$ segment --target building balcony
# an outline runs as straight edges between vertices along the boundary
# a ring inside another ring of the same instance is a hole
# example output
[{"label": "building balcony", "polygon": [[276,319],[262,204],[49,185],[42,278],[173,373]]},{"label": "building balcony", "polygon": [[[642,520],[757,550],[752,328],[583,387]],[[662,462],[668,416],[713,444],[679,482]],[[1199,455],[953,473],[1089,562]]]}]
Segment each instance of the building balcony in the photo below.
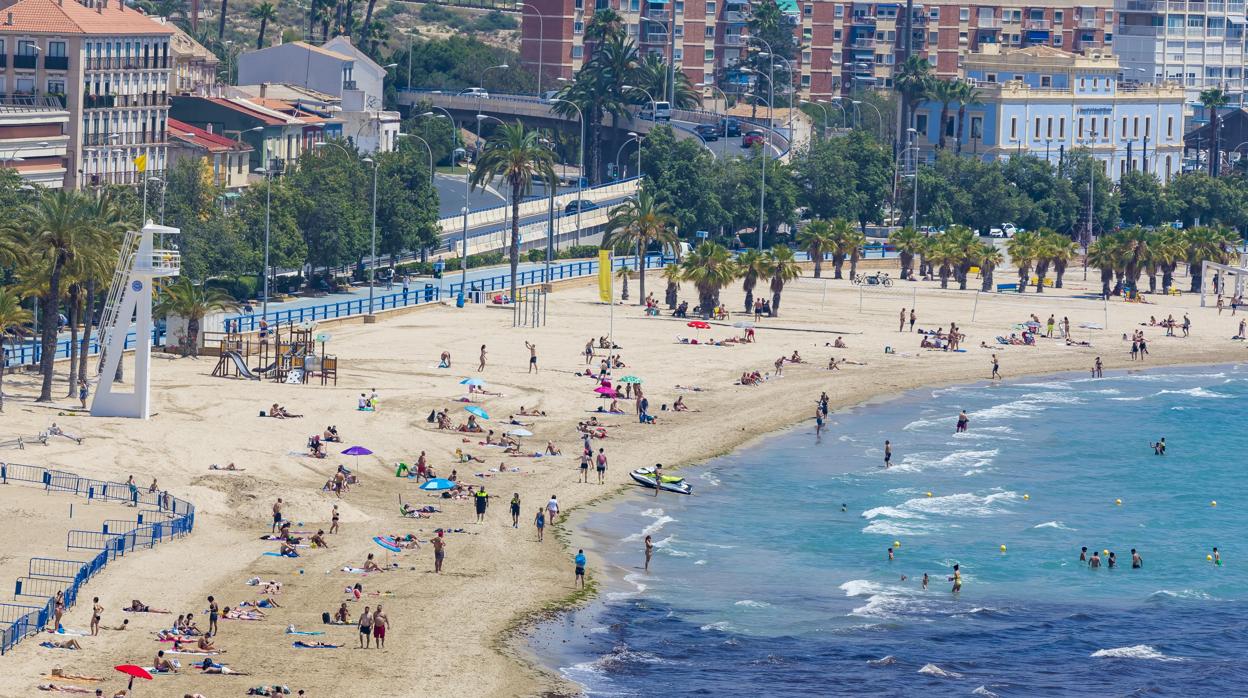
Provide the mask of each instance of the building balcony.
[{"label": "building balcony", "polygon": [[1104,21],[1093,18],[1087,18],[1079,20],[1078,27],[1082,29],[1104,29]]},{"label": "building balcony", "polygon": [[642,43],[655,44],[668,44],[668,35],[664,32],[650,32],[643,35]]},{"label": "building balcony", "polygon": [[748,22],[749,17],[745,12],[735,11],[726,11],[723,16],[723,20],[730,23],[743,23]]},{"label": "building balcony", "polygon": [[861,49],[873,49],[882,42],[877,42],[875,39],[867,38],[856,38],[850,44],[850,48]]},{"label": "building balcony", "polygon": [[38,59],[37,55],[32,54],[30,55],[15,55],[13,59],[13,67],[17,69],[27,69],[34,70],[37,66]]},{"label": "building balcony", "polygon": [[670,13],[664,9],[655,9],[654,8],[646,10],[645,17],[652,20],[667,22],[670,17]]},{"label": "building balcony", "polygon": [[1154,38],[1165,35],[1165,27],[1140,25],[1124,25],[1117,28],[1116,33],[1119,36],[1133,36]]},{"label": "building balcony", "polygon": [[68,70],[68,56],[44,56],[44,68],[47,70]]},{"label": "building balcony", "polygon": [[728,34],[723,37],[723,44],[727,46],[741,46],[746,44],[746,38],[744,35],[736,34]]},{"label": "building balcony", "polygon": [[1024,20],[1023,25],[1025,29],[1035,31],[1049,31],[1052,27],[1052,22],[1048,20]]},{"label": "building balcony", "polygon": [[342,84],[342,90],[352,91],[357,90],[357,82],[353,80],[344,80]]},{"label": "building balcony", "polygon": [[1165,12],[1165,4],[1164,0],[1127,0],[1122,10],[1129,12]]},{"label": "building balcony", "polygon": [[993,17],[991,18],[981,18],[977,18],[976,28],[982,30],[998,30],[1003,28],[1003,23],[1002,19]]}]

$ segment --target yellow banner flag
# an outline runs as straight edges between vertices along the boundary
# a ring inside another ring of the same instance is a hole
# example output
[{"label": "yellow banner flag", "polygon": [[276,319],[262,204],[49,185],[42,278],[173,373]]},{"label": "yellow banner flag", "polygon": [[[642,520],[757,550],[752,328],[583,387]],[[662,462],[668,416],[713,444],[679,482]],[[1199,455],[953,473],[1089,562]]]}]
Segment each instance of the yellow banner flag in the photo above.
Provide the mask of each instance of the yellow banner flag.
[{"label": "yellow banner flag", "polygon": [[598,280],[600,300],[606,303],[612,302],[612,272],[611,251],[606,249],[599,250],[599,259]]},{"label": "yellow banner flag", "polygon": [[145,172],[147,163],[147,155],[141,155],[133,159],[133,162],[136,168],[140,173]]}]

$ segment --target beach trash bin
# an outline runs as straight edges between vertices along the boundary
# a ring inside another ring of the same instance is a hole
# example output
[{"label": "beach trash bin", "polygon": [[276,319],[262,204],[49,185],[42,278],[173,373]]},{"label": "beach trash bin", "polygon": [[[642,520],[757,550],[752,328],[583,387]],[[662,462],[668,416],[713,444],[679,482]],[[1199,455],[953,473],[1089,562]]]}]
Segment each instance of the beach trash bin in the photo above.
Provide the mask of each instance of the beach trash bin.
[{"label": "beach trash bin", "polygon": [[463,291],[458,293],[456,300],[456,308],[463,308],[465,304],[465,295]]},{"label": "beach trash bin", "polygon": [[424,298],[425,302],[431,302],[434,297],[434,289],[433,284],[429,283],[424,283]]}]

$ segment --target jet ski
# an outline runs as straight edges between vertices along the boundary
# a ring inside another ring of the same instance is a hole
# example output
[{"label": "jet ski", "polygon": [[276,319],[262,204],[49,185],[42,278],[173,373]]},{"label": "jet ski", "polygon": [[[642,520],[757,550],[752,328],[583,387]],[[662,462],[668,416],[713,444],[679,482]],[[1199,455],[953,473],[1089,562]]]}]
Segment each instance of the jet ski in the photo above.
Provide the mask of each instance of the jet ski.
[{"label": "jet ski", "polygon": [[[657,487],[662,490],[686,495],[691,494],[692,486],[686,482],[683,477],[671,475],[660,475]],[[652,488],[656,487],[656,480],[653,468],[641,468],[631,471],[630,475],[634,481],[645,487]]]}]

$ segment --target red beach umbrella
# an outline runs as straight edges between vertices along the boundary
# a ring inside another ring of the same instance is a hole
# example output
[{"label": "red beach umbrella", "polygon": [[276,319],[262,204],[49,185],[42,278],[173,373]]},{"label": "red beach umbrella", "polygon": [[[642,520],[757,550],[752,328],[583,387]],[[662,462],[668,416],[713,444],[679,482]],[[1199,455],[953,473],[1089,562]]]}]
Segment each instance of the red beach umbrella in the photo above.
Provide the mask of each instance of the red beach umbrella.
[{"label": "red beach umbrella", "polygon": [[701,330],[710,328],[710,324],[704,321],[696,320],[687,323],[688,327]]},{"label": "red beach umbrella", "polygon": [[128,664],[114,666],[114,669],[129,676],[130,680],[128,686],[128,691],[132,691],[134,679],[139,678],[147,680],[152,680],[152,675],[144,668],[136,665]]}]

